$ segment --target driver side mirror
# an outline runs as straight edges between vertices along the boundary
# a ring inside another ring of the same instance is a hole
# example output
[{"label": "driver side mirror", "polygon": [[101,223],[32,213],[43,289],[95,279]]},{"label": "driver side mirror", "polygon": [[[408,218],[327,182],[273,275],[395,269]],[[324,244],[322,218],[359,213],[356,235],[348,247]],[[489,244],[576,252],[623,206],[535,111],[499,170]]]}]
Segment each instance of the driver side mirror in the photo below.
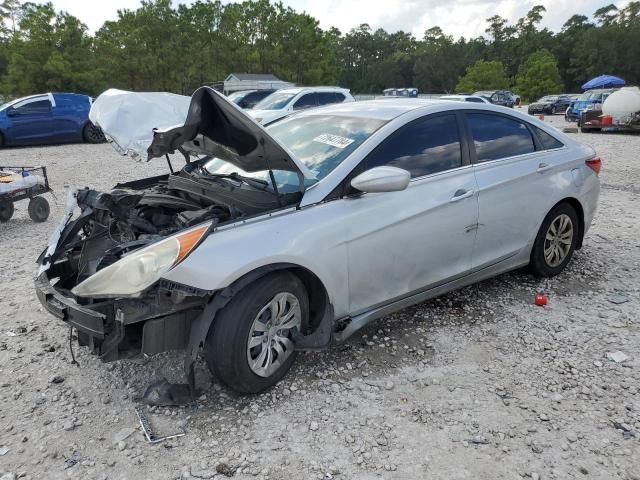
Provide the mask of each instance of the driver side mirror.
[{"label": "driver side mirror", "polygon": [[351,180],[351,186],[360,191],[366,193],[375,193],[399,191],[406,189],[410,181],[411,176],[409,171],[400,168],[389,166],[379,166],[366,171],[358,175]]},{"label": "driver side mirror", "polygon": [[20,115],[19,111],[17,109],[11,108],[7,110],[6,115],[9,117],[15,117]]}]

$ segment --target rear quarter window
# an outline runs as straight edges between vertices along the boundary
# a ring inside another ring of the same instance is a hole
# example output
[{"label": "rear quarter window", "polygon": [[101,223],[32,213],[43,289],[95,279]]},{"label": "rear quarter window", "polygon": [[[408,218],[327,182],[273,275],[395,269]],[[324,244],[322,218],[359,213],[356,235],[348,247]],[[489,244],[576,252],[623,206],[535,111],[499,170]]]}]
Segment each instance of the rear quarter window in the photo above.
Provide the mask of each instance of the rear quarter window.
[{"label": "rear quarter window", "polygon": [[537,127],[532,127],[534,130],[544,150],[548,150],[560,148],[564,147],[564,144],[554,137],[541,129]]}]

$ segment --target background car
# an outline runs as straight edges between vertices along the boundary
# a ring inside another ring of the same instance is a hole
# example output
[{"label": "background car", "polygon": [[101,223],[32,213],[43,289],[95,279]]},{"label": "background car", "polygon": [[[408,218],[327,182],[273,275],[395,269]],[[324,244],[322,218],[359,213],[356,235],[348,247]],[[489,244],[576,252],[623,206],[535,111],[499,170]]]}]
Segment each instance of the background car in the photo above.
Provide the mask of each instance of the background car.
[{"label": "background car", "polygon": [[476,103],[481,103],[490,104],[491,102],[484,97],[471,95],[457,94],[459,95],[448,95],[440,97],[440,100],[445,100],[465,102]]},{"label": "background car", "polygon": [[487,99],[490,103],[511,108],[515,105],[515,99],[509,91],[501,90],[493,90],[489,91],[479,91],[474,93],[473,96],[479,96]]},{"label": "background car", "polygon": [[564,113],[571,103],[571,98],[567,95],[548,95],[541,98],[537,101],[529,105],[528,110],[528,114],[533,114],[540,113],[552,115],[560,112]]},{"label": "background car", "polygon": [[276,91],[275,89],[264,89],[260,90],[249,90],[234,92],[228,95],[228,98],[237,105],[244,109],[249,109],[253,108],[256,104]]},{"label": "background car", "polygon": [[336,87],[301,87],[297,88],[282,89],[275,92],[260,102],[248,113],[260,123],[267,124],[291,114],[292,112],[325,105],[346,102],[353,102],[355,100],[348,89]]},{"label": "background car", "polygon": [[92,98],[86,95],[70,93],[48,93],[21,98],[5,104],[0,107],[0,146],[35,144],[82,141],[93,143],[105,142],[105,138],[101,130],[90,122],[88,116],[91,106]]},{"label": "background car", "polygon": [[612,93],[618,90],[618,88],[610,88],[608,89],[595,89],[586,91],[576,100],[572,102],[565,112],[565,120],[579,123],[581,112],[587,110],[600,108],[606,98]]}]

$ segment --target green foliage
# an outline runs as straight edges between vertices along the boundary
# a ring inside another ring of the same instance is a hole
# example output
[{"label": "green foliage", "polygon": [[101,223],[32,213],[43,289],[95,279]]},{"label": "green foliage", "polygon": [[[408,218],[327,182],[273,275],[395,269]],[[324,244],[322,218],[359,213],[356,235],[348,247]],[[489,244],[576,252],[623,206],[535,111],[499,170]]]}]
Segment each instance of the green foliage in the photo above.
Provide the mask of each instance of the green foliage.
[{"label": "green foliage", "polygon": [[524,101],[534,101],[546,94],[555,93],[561,93],[563,89],[560,73],[558,69],[556,58],[547,50],[539,50],[529,56],[525,62],[520,66],[516,79],[515,89],[522,97]]},{"label": "green foliage", "polygon": [[498,61],[491,61],[479,60],[466,70],[465,76],[461,78],[456,87],[456,91],[461,92],[472,92],[480,90],[507,89],[510,84],[505,74],[504,64]]},{"label": "green foliage", "polygon": [[619,8],[613,3],[594,11],[593,21],[582,15],[572,15],[557,34],[539,26],[546,12],[544,6],[536,5],[513,24],[498,14],[487,19],[487,38],[454,39],[439,27],[428,28],[421,40],[403,31],[392,33],[363,24],[345,33],[333,28],[324,31],[313,17],[269,0],[245,0],[241,1],[201,0],[180,3],[169,0],[142,0],[138,8],[119,10],[117,19],[107,22],[92,36],[78,19],[64,12],[57,12],[50,3],[37,4],[15,0],[0,0],[0,94],[14,96],[54,90],[77,91],[95,95],[110,87],[141,91],[158,90],[189,94],[201,85],[224,79],[229,73],[272,73],[286,80],[301,84],[337,84],[350,88],[356,93],[378,93],[386,87],[417,87],[424,93],[503,88],[516,84],[516,92],[530,98],[560,90],[563,83],[568,92],[576,92],[586,80],[602,73],[618,74],[632,84],[640,83],[640,1],[634,0]]}]

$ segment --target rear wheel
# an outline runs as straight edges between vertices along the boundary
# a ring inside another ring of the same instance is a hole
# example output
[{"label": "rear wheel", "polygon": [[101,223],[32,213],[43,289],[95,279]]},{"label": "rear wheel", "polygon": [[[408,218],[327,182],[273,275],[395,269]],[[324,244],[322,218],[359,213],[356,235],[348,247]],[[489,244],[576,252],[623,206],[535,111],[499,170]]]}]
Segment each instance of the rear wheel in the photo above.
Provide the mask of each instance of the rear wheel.
[{"label": "rear wheel", "polygon": [[9,221],[12,217],[14,212],[14,206],[12,202],[8,201],[0,201],[0,222],[5,222]]},{"label": "rear wheel", "polygon": [[560,203],[549,212],[542,224],[536,238],[530,260],[530,269],[535,275],[546,277],[552,277],[562,272],[571,259],[578,241],[579,229],[579,220],[575,210],[569,203]]},{"label": "rear wheel", "polygon": [[41,197],[34,197],[29,201],[28,208],[28,213],[31,219],[35,222],[40,223],[46,221],[49,215],[50,211],[50,207],[48,202],[45,198]]},{"label": "rear wheel", "polygon": [[95,144],[102,143],[106,141],[104,134],[100,128],[89,121],[83,128],[83,138],[86,142]]},{"label": "rear wheel", "polygon": [[307,323],[309,312],[307,293],[301,281],[293,274],[286,272],[272,274],[261,278],[241,291],[217,314],[205,344],[205,358],[209,367],[219,380],[230,388],[240,393],[259,393],[269,388],[282,379],[294,362],[296,355],[292,338],[294,330],[302,330]]}]

